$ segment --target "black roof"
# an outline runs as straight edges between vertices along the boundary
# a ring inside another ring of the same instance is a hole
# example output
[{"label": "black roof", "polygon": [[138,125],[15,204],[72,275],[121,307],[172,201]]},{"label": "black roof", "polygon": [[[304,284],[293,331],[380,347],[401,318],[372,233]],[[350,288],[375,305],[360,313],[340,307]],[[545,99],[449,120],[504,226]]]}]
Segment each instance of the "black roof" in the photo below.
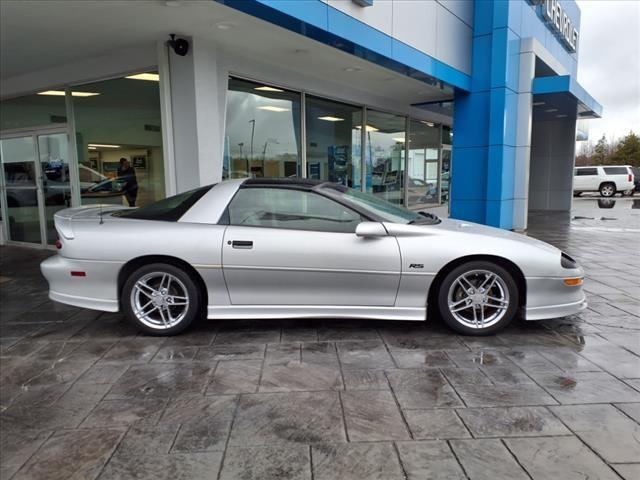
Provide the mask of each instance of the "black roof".
[{"label": "black roof", "polygon": [[319,180],[293,177],[289,177],[287,178],[250,178],[244,181],[242,185],[245,186],[283,186],[292,188],[309,189],[309,190],[317,186],[328,182]]}]

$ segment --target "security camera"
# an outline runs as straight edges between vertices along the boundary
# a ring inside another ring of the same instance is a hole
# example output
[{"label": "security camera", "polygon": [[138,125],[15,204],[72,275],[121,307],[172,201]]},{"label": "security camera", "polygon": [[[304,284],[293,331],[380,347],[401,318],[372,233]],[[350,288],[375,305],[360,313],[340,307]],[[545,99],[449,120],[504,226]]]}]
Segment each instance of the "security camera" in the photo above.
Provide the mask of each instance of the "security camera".
[{"label": "security camera", "polygon": [[171,39],[167,43],[168,46],[172,48],[177,55],[182,56],[187,55],[189,48],[189,43],[187,40],[180,38],[175,39],[175,34],[170,34]]}]

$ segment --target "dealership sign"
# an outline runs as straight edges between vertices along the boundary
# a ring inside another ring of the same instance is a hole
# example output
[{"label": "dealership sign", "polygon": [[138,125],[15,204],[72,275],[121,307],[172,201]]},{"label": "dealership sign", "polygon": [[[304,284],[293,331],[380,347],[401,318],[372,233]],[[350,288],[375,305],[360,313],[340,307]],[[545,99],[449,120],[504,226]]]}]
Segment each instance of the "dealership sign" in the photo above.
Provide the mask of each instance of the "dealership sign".
[{"label": "dealership sign", "polygon": [[555,33],[568,51],[572,52],[576,52],[578,43],[579,33],[572,19],[567,14],[559,0],[529,0],[533,5],[541,4],[541,11],[542,15],[550,29]]}]

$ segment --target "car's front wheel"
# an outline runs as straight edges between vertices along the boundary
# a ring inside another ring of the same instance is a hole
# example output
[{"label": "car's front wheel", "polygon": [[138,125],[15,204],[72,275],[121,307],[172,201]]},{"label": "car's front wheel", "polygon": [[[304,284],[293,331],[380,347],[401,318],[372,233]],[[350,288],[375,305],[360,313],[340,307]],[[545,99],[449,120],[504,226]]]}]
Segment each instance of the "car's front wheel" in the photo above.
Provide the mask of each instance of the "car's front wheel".
[{"label": "car's front wheel", "polygon": [[516,315],[519,303],[519,292],[515,281],[510,273],[499,265],[486,261],[472,261],[459,266],[454,269],[446,275],[441,284],[438,294],[438,303],[440,312],[445,322],[453,329],[460,333],[467,335],[486,335],[491,334],[503,328],[511,322]]},{"label": "car's front wheel", "polygon": [[129,276],[124,285],[122,293],[122,305],[127,318],[140,329],[148,333],[156,335],[173,335],[181,332],[188,327],[198,314],[200,310],[200,293],[197,285],[188,273],[174,265],[162,263],[155,263],[140,267]]}]

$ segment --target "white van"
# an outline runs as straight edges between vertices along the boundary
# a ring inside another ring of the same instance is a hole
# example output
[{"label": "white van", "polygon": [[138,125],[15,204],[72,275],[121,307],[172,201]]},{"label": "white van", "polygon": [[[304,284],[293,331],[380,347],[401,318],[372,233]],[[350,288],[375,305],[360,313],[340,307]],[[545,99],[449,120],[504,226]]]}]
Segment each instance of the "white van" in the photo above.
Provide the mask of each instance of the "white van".
[{"label": "white van", "polygon": [[599,192],[602,197],[612,197],[618,192],[630,195],[634,193],[634,174],[631,166],[621,166],[596,166],[576,167],[574,170],[573,193],[577,196],[584,192]]}]

